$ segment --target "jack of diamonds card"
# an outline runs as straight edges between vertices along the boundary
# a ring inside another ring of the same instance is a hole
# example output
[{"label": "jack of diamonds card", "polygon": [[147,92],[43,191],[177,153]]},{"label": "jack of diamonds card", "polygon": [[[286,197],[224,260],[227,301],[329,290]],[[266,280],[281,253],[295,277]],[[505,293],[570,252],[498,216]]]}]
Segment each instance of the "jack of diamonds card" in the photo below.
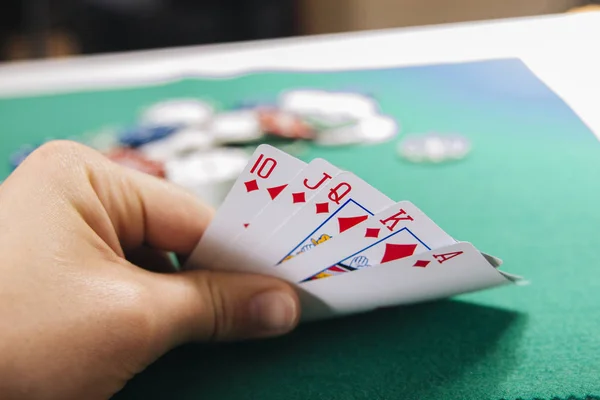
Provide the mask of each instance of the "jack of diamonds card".
[{"label": "jack of diamonds card", "polygon": [[225,250],[228,240],[237,236],[242,232],[256,214],[278,197],[288,184],[307,164],[269,145],[259,145],[247,166],[235,183],[193,252],[185,266],[186,269],[205,268],[211,268],[215,266],[215,262]]}]

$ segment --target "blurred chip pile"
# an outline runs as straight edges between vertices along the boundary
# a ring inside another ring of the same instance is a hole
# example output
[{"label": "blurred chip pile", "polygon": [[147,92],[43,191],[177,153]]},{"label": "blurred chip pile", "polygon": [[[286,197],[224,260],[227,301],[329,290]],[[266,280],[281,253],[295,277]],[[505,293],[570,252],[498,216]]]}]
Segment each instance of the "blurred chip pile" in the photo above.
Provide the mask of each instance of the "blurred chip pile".
[{"label": "blurred chip pile", "polygon": [[[315,90],[295,90],[282,93],[275,104],[254,104],[226,110],[218,109],[209,102],[193,98],[171,99],[157,103],[141,111],[135,125],[126,128],[108,129],[88,134],[77,140],[104,153],[110,159],[122,165],[171,181],[184,187],[216,206],[220,203],[247,163],[250,156],[259,144],[268,143],[298,157],[310,142],[322,147],[384,142],[393,139],[399,132],[398,123],[390,117],[381,114],[376,101],[363,95],[345,92],[330,92]],[[11,167],[16,168],[35,147],[30,146],[21,149],[11,157]]]},{"label": "blurred chip pile", "polygon": [[[175,183],[191,191],[215,207],[219,206],[258,145],[266,143],[299,158],[311,142],[315,146],[344,146],[387,142],[397,137],[400,130],[398,121],[381,113],[377,103],[373,98],[356,93],[313,90],[291,90],[282,93],[274,103],[246,103],[230,109],[220,109],[209,102],[194,98],[171,99],[159,102],[141,110],[134,126],[104,129],[86,134],[76,140],[98,150],[117,163]],[[397,156],[411,163],[439,163],[464,159],[471,149],[469,140],[461,135],[438,133],[407,134],[396,145]],[[10,163],[13,170],[37,147],[29,145],[20,149],[11,156]]]}]

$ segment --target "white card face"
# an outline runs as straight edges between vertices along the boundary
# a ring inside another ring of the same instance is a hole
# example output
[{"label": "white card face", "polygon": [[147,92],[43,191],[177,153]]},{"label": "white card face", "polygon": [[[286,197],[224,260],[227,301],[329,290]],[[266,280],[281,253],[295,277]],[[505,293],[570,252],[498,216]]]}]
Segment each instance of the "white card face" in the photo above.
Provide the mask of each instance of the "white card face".
[{"label": "white card face", "polygon": [[335,236],[365,221],[376,212],[394,203],[392,200],[353,174],[345,171],[332,179],[329,184],[313,197],[312,201],[308,203],[279,229],[271,235],[253,255],[255,266],[263,268],[275,265],[284,260],[309,250]]},{"label": "white card face", "polygon": [[323,159],[313,159],[289,184],[274,201],[270,203],[252,219],[248,227],[237,237],[230,242],[231,249],[215,262],[221,267],[226,268],[237,265],[242,267],[246,256],[250,253],[275,231],[282,226],[290,219],[336,176],[343,171]]},{"label": "white card face", "polygon": [[256,214],[278,197],[288,184],[307,164],[269,145],[259,145],[247,166],[235,183],[194,251],[185,265],[185,269],[205,267],[210,269],[220,254],[227,251],[228,241],[242,232]]},{"label": "white card face", "polygon": [[365,222],[335,237],[311,251],[297,256],[275,267],[277,275],[294,282],[299,282],[309,279],[323,278],[393,261],[441,247],[456,243],[456,241],[439,227],[419,209],[409,201],[401,201],[387,208],[371,217]]},{"label": "white card face", "polygon": [[440,299],[460,294],[512,283],[514,280],[509,278],[494,268],[477,249],[467,242],[462,242],[453,245],[433,250],[406,258],[329,278],[309,281],[299,285],[303,313],[302,320],[315,320],[368,311],[383,307],[409,304]]}]

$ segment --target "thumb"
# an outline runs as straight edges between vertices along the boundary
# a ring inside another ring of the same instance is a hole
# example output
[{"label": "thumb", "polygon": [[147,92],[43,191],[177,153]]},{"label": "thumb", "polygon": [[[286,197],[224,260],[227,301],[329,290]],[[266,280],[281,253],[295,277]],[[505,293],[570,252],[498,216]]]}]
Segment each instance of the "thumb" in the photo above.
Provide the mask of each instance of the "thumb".
[{"label": "thumb", "polygon": [[186,342],[198,340],[202,341],[211,340],[224,341],[275,336],[289,332],[298,324],[300,309],[299,301],[296,293],[288,283],[269,277],[260,275],[222,272],[214,272],[203,270],[156,276],[160,283],[157,287],[158,292],[156,297],[163,302],[156,308],[161,326],[166,327],[163,335],[168,346],[176,346]]}]

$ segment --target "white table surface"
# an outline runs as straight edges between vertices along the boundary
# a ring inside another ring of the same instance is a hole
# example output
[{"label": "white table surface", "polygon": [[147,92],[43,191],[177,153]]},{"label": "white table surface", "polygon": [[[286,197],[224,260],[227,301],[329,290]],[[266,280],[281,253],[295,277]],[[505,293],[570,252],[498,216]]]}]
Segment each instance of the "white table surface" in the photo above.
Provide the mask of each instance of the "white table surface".
[{"label": "white table surface", "polygon": [[254,70],[292,69],[297,70],[328,70],[402,66],[435,63],[472,61],[497,58],[518,57],[567,102],[600,139],[600,18],[600,13],[593,13],[566,14],[538,17],[361,32],[219,45],[201,46],[52,60],[0,64],[0,97],[7,97],[87,89],[126,86],[171,80],[184,76],[228,76]]}]

